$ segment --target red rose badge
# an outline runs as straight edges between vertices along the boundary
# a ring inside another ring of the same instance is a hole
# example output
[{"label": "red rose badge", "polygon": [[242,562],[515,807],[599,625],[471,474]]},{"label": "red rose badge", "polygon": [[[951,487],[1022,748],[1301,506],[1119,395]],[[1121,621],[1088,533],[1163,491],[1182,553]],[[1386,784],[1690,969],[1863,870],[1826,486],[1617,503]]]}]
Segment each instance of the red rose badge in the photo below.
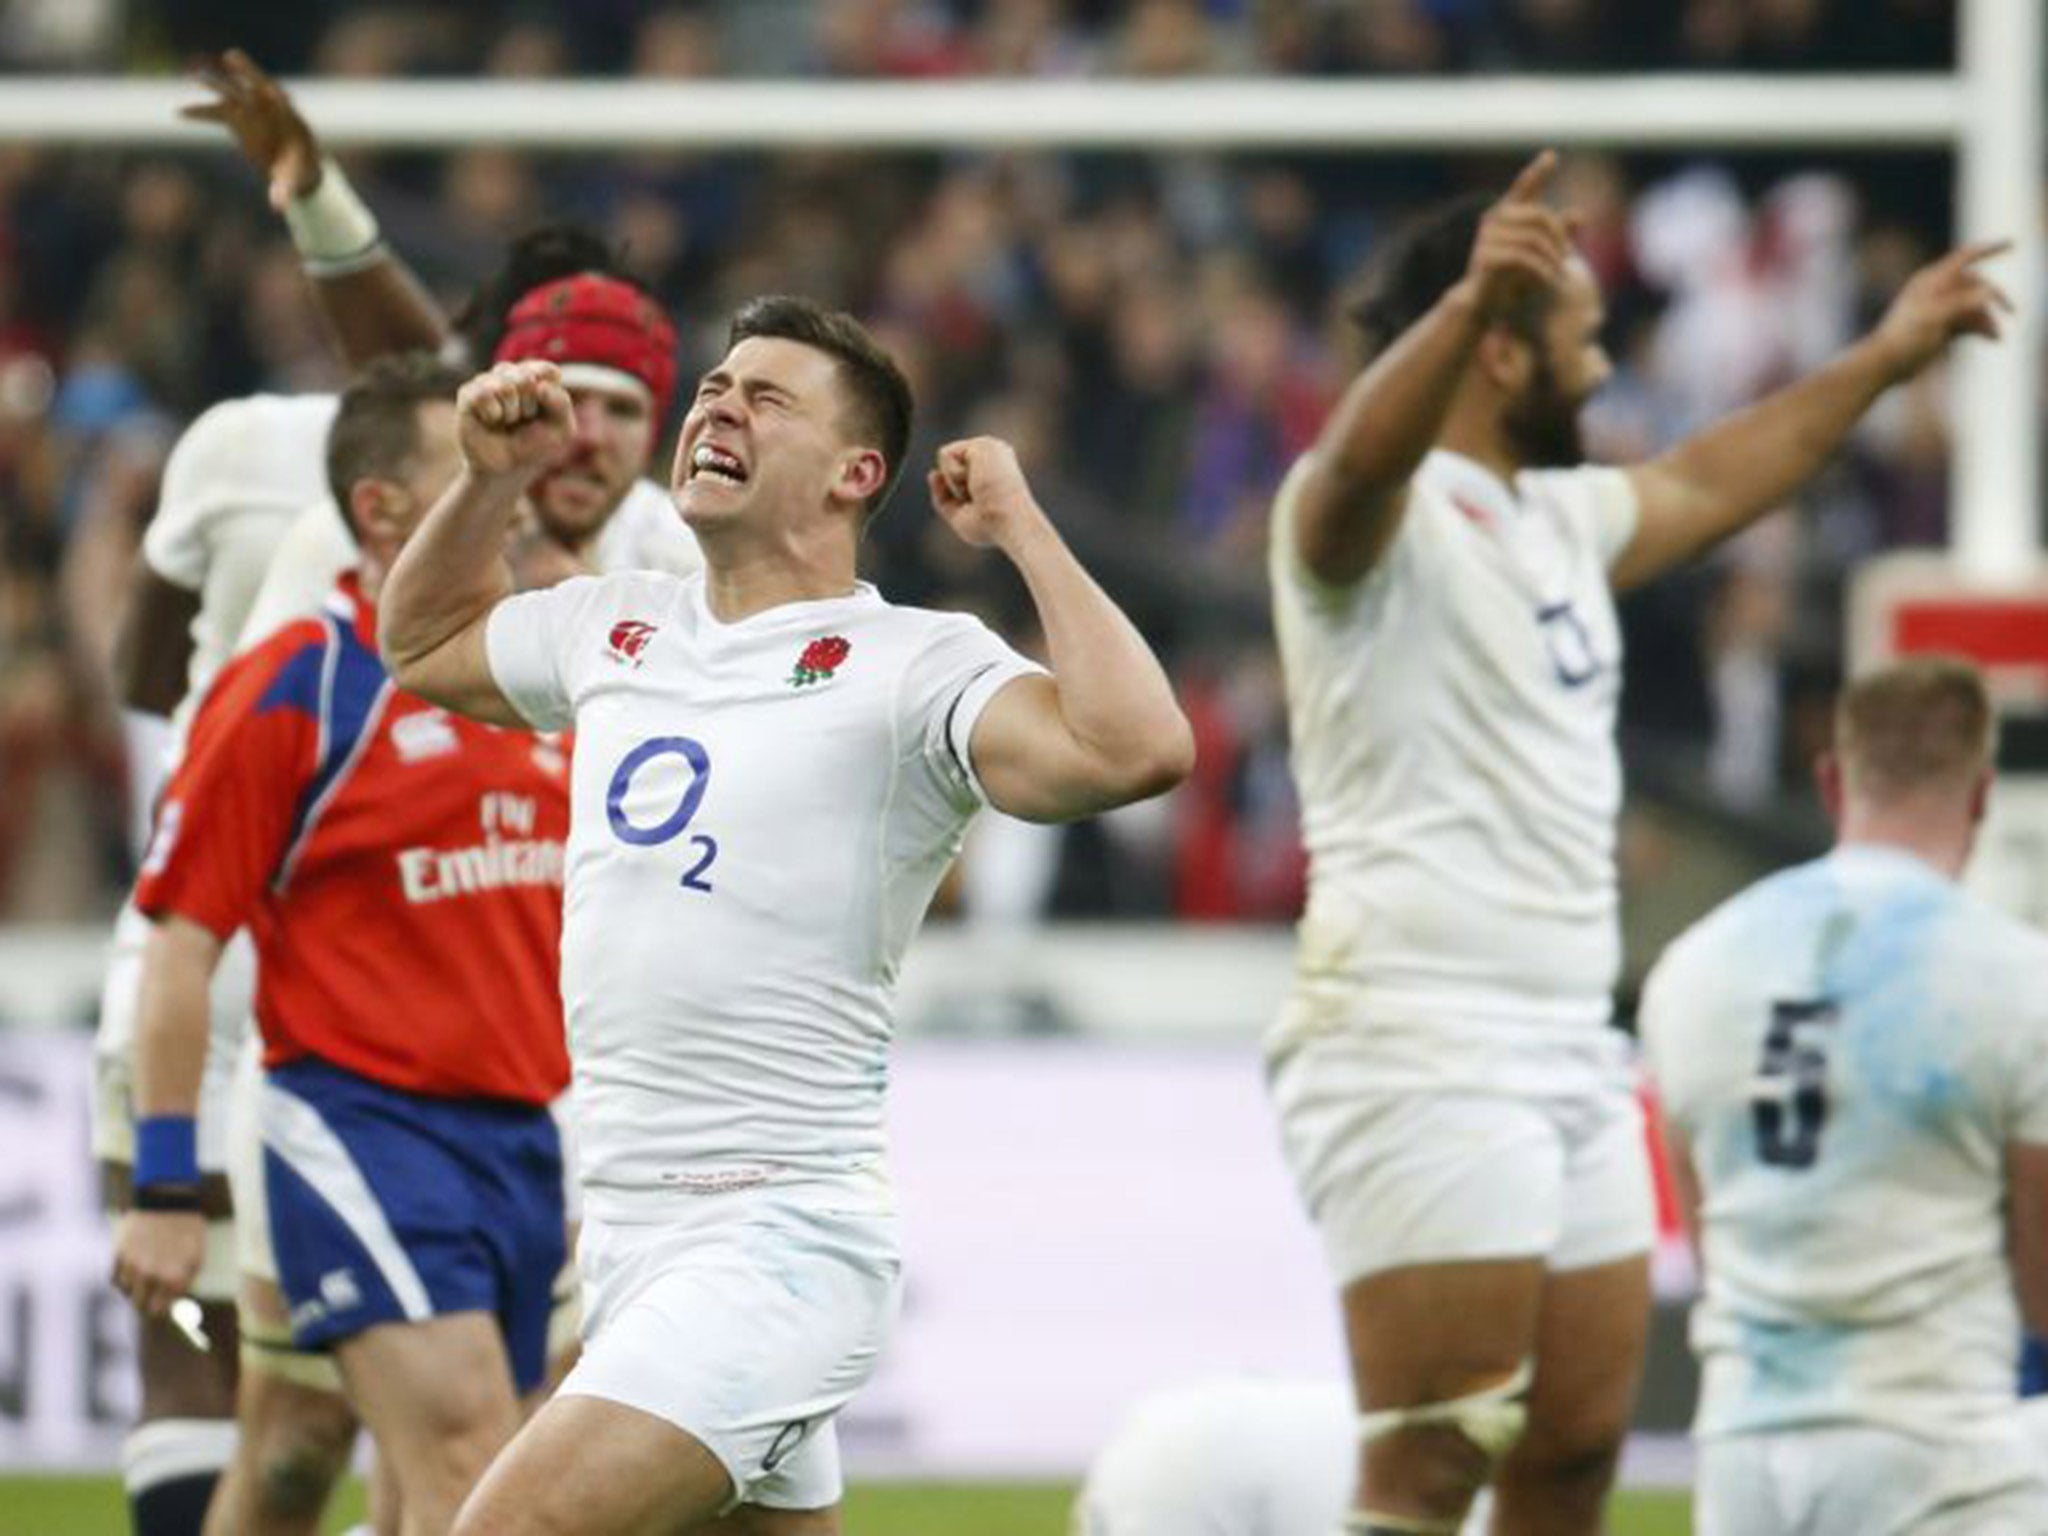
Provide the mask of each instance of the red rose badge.
[{"label": "red rose badge", "polygon": [[826,636],[811,640],[799,657],[788,679],[790,686],[801,687],[831,678],[850,652],[850,642],[839,636]]}]

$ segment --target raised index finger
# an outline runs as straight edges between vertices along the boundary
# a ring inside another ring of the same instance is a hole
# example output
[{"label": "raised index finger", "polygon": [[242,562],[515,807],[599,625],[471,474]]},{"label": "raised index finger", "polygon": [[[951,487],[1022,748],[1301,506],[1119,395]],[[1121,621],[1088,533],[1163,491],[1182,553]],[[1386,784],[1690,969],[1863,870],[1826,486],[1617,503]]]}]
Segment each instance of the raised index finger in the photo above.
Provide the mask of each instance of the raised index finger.
[{"label": "raised index finger", "polygon": [[2009,238],[1964,243],[1956,248],[1943,260],[1943,265],[1956,270],[1972,267],[1983,261],[2009,252],[2015,243]]},{"label": "raised index finger", "polygon": [[1556,151],[1545,148],[1522,168],[1502,198],[1504,203],[1523,203],[1539,201],[1547,190],[1558,163]]}]

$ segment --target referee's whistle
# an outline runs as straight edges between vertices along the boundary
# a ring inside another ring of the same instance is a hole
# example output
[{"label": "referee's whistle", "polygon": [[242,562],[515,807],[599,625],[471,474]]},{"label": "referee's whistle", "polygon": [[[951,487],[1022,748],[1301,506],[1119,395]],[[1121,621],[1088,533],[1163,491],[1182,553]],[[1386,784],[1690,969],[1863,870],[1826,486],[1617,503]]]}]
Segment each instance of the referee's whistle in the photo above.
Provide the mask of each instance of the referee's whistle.
[{"label": "referee's whistle", "polygon": [[193,1349],[201,1354],[210,1352],[211,1342],[203,1326],[203,1313],[201,1304],[190,1295],[177,1298],[169,1308],[169,1319]]}]

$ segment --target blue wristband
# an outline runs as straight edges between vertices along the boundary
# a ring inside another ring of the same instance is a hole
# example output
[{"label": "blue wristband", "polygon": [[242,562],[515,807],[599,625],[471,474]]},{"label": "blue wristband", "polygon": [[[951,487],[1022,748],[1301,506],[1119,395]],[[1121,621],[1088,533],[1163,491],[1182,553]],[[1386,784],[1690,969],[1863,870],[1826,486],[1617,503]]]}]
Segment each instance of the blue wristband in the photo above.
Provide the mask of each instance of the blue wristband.
[{"label": "blue wristband", "polygon": [[137,1189],[154,1185],[196,1185],[201,1182],[196,1153],[196,1120],[191,1115],[158,1115],[138,1118],[135,1128],[135,1153],[132,1181]]}]

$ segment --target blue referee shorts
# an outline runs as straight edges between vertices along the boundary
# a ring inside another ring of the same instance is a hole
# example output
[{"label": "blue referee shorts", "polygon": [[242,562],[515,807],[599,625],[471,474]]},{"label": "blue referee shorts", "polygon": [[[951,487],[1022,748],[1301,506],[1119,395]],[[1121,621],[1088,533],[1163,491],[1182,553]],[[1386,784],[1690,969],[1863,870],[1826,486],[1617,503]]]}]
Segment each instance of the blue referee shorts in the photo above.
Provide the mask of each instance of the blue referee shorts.
[{"label": "blue referee shorts", "polygon": [[523,1393],[538,1385],[545,1374],[552,1283],[565,1258],[562,1158],[558,1129],[548,1109],[485,1099],[450,1100],[390,1088],[315,1059],[302,1059],[266,1073],[259,1111],[270,1222],[281,1287],[290,1309],[294,1342],[305,1349],[330,1347],[375,1325],[470,1311],[493,1313],[502,1330],[517,1387]]}]

